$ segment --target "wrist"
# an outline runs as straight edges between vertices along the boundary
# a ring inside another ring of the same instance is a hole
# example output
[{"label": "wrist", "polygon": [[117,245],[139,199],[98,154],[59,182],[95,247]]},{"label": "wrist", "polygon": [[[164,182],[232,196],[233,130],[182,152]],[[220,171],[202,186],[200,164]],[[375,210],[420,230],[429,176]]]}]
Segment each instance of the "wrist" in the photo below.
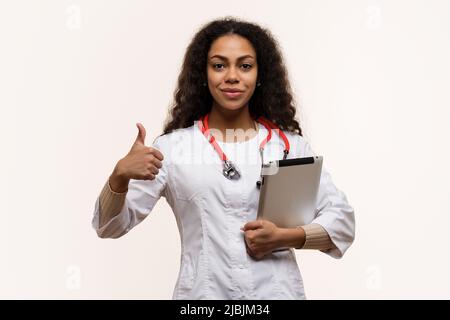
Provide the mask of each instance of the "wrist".
[{"label": "wrist", "polygon": [[278,235],[279,242],[278,240],[279,247],[302,248],[306,240],[306,237],[304,229],[299,227],[300,228],[279,228],[279,237]]},{"label": "wrist", "polygon": [[127,191],[128,190],[129,178],[125,177],[123,173],[118,165],[117,164],[113,172],[109,178],[109,183],[112,190],[113,191],[118,193],[122,193]]}]

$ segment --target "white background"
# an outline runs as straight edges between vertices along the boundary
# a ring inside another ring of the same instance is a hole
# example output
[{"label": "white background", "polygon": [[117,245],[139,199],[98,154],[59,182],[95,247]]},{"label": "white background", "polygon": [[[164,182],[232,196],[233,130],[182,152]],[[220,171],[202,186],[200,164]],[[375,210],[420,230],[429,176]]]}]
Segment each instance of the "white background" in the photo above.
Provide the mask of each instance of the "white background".
[{"label": "white background", "polygon": [[99,240],[90,225],[96,198],[117,161],[127,153],[137,134],[135,122],[142,122],[147,129],[147,145],[161,132],[186,48],[191,38],[203,24],[215,18],[232,15],[258,23],[271,30],[279,42],[287,64],[298,107],[301,124],[315,152],[324,156],[325,165],[339,189],[344,191],[356,211],[357,231],[355,243],[341,260],[335,260],[319,252],[297,251],[308,299],[450,298],[450,261],[448,248],[450,159],[449,144],[450,32],[449,1],[432,0],[250,1],[32,1],[4,1],[0,5],[0,117],[1,121],[0,298],[56,298],[60,299],[99,298],[170,299],[179,269],[180,240],[174,216],[163,198],[148,218],[125,237],[117,240]]}]

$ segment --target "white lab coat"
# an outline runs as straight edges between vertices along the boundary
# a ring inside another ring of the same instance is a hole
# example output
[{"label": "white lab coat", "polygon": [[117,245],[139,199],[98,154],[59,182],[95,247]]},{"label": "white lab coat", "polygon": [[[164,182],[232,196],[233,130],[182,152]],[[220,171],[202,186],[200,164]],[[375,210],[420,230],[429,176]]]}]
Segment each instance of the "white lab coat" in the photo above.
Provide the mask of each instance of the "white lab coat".
[{"label": "white lab coat", "polygon": [[[196,125],[157,137],[152,145],[164,154],[163,165],[155,180],[131,180],[123,209],[119,214],[99,229],[99,199],[96,200],[93,226],[101,238],[119,238],[147,217],[160,197],[164,196],[175,214],[181,240],[181,260],[179,276],[173,293],[173,299],[305,299],[303,281],[296,262],[296,257],[293,249],[275,252],[258,261],[251,258],[246,251],[243,232],[239,229],[247,222],[256,219],[259,194],[256,184],[260,174],[261,162],[258,149],[261,141],[268,135],[266,128],[259,123],[259,133],[251,140],[239,143],[218,143],[229,159],[236,163],[241,172],[241,180],[228,180],[222,174],[222,161]],[[317,205],[317,215],[313,223],[319,223],[328,233],[335,247],[325,253],[339,259],[354,240],[354,212],[343,193],[335,187],[328,172],[323,167],[320,184]],[[311,156],[315,154],[302,136],[285,132],[292,147],[288,158]],[[264,162],[282,159],[284,143],[274,131],[272,138],[265,148]]]}]

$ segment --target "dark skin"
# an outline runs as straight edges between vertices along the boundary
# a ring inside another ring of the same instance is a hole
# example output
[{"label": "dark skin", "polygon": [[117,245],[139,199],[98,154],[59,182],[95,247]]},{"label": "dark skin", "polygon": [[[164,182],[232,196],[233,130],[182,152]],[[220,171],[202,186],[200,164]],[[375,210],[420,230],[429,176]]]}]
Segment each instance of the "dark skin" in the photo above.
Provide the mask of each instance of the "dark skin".
[{"label": "dark skin", "polygon": [[[238,35],[227,35],[216,39],[212,44],[208,56],[207,74],[208,86],[214,101],[209,118],[209,127],[218,130],[222,137],[226,137],[226,129],[237,129],[250,130],[254,128],[254,123],[249,112],[248,103],[256,87],[258,71],[256,52],[248,40]],[[246,223],[241,229],[244,233],[245,241],[248,254],[255,259],[260,259],[277,249],[286,247],[301,248],[305,242],[305,231],[301,228],[280,228],[270,221],[261,219]],[[241,90],[242,94],[238,97],[229,97],[221,90],[225,88],[235,88]],[[221,140],[218,134],[217,139]]]},{"label": "dark skin", "polygon": [[256,259],[260,259],[277,249],[286,247],[301,248],[305,242],[305,231],[301,228],[279,228],[273,223],[267,220],[260,219],[246,223],[241,229],[245,234],[245,238],[247,253],[252,257]]},{"label": "dark skin", "polygon": [[[219,38],[214,41],[208,54],[208,63],[207,70],[208,86],[214,101],[210,115],[209,124],[210,128],[218,130],[222,137],[226,137],[226,129],[242,129],[251,133],[237,138],[237,142],[250,137],[256,133],[254,122],[249,113],[248,103],[256,87],[257,82],[258,68],[255,50],[249,41],[237,35],[228,35]],[[138,134],[128,154],[118,162],[109,180],[112,190],[119,193],[127,191],[129,179],[146,180],[154,180],[162,166],[164,156],[159,150],[145,145],[146,130],[142,124],[137,123]],[[303,228],[280,228],[268,220],[255,220],[247,223],[242,227],[248,254],[255,259],[259,259],[279,248],[289,247],[298,248],[302,247],[305,241],[305,234]],[[241,90],[242,94],[237,97],[230,97],[223,92],[223,88],[232,88]],[[100,225],[112,218],[102,214]]]}]

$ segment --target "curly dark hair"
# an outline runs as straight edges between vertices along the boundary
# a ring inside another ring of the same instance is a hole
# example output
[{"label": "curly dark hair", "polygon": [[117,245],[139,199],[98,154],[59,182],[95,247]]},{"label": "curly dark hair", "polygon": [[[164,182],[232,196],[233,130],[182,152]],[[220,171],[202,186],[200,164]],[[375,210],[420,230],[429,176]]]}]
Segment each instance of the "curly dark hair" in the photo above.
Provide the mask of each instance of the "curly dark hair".
[{"label": "curly dark hair", "polygon": [[174,93],[174,102],[169,111],[170,118],[166,121],[163,131],[165,135],[179,128],[186,128],[193,125],[196,120],[210,112],[212,107],[213,99],[207,86],[202,85],[207,82],[207,56],[213,42],[221,36],[233,34],[239,35],[247,39],[254,46],[258,67],[258,80],[261,84],[255,91],[249,101],[249,113],[255,120],[258,116],[263,116],[275,123],[280,129],[303,135],[298,121],[295,119],[296,111],[285,65],[276,41],[269,31],[253,23],[242,21],[232,17],[227,17],[206,23],[194,36],[186,51],[181,71],[178,80],[178,86]]}]

